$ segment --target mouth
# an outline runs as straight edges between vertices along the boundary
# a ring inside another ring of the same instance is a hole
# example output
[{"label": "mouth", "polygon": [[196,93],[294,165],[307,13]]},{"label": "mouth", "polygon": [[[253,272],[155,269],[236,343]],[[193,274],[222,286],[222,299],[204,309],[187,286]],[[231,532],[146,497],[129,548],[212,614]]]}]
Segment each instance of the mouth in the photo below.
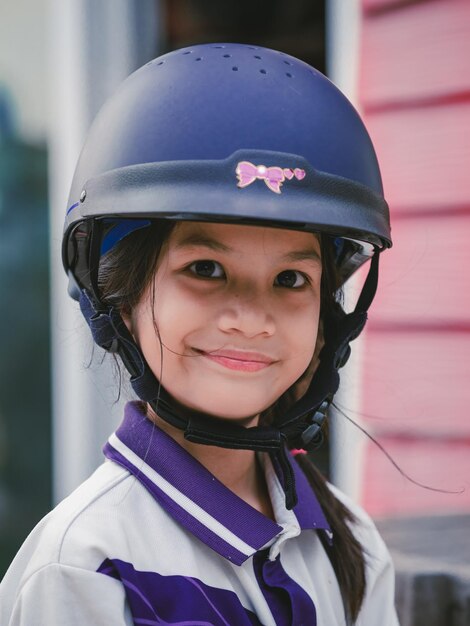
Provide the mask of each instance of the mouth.
[{"label": "mouth", "polygon": [[256,372],[265,369],[276,361],[265,354],[247,351],[231,350],[219,350],[211,351],[195,350],[202,356],[228,369],[247,372]]}]

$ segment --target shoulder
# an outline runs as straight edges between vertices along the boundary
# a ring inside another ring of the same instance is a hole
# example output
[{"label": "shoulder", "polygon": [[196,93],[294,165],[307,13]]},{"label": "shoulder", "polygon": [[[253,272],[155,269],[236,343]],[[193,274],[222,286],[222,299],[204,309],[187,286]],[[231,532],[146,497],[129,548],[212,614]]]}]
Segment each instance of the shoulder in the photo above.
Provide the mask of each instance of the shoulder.
[{"label": "shoulder", "polygon": [[[106,462],[97,469],[91,476],[41,520],[26,539],[12,565],[25,565],[25,571],[31,572],[52,563],[62,563],[74,566],[79,564],[69,558],[69,543],[76,552],[84,538],[83,530],[93,530],[93,535],[99,531],[100,526],[109,528],[109,521],[107,512],[115,508],[116,501],[122,488],[129,476],[127,471],[113,463]],[[92,536],[88,535],[88,542],[92,542]]]},{"label": "shoulder", "polygon": [[118,581],[108,576],[103,576],[96,572],[56,563],[49,563],[31,573],[22,580],[18,580],[13,574],[8,572],[0,586],[0,624],[7,626],[29,626],[33,624],[46,624],[50,626],[81,626],[85,624],[100,624],[100,626],[129,626],[133,623],[127,606],[123,587]]},{"label": "shoulder", "polygon": [[372,519],[358,504],[336,487],[329,484],[330,491],[350,510],[354,518],[350,526],[351,530],[363,549],[366,571],[366,592],[363,604],[357,622],[357,626],[370,626],[381,623],[385,626],[399,626],[394,605],[395,583],[395,577],[392,559],[390,554]]},{"label": "shoulder", "polygon": [[[104,463],[94,474],[44,518],[36,526],[25,541],[6,574],[0,586],[0,623],[19,624],[35,623],[40,615],[43,623],[53,624],[60,623],[75,624],[70,614],[74,611],[83,618],[86,607],[78,608],[86,598],[97,596],[95,606],[101,611],[99,598],[106,599],[106,605],[111,607],[110,598],[123,615],[124,607],[122,592],[114,580],[97,574],[97,568],[104,559],[107,548],[104,537],[115,529],[117,523],[110,524],[112,510],[118,511],[117,500],[130,474],[113,463]],[[48,603],[47,598],[52,588],[56,598],[62,598],[60,602]],[[103,616],[102,624],[113,623]],[[52,615],[48,610],[58,611]]]},{"label": "shoulder", "polygon": [[390,558],[388,551],[372,519],[363,508],[343,492],[335,486],[329,483],[328,486],[333,495],[353,514],[353,521],[350,525],[352,531],[354,535],[364,548],[366,554],[372,559]]}]

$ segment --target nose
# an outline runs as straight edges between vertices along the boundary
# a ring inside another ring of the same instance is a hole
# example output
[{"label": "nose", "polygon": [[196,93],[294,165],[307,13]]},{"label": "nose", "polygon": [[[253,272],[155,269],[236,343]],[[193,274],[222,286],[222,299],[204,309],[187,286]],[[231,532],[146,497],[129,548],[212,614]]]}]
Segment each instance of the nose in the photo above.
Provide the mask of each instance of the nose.
[{"label": "nose", "polygon": [[271,336],[275,333],[275,322],[273,314],[269,310],[268,303],[266,298],[263,294],[249,288],[243,291],[238,291],[230,296],[225,302],[223,307],[220,313],[218,322],[220,330],[226,333],[239,333],[248,338],[252,338],[260,335]]}]

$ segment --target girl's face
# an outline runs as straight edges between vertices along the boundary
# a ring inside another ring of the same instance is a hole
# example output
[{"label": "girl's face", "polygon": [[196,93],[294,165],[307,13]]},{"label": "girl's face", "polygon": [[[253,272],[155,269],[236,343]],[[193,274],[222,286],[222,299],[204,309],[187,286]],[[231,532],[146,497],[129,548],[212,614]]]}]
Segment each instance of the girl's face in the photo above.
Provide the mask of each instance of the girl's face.
[{"label": "girl's face", "polygon": [[238,420],[247,425],[256,422],[255,417],[271,405],[304,373],[312,358],[317,338],[320,308],[321,256],[319,239],[311,233],[247,226],[183,222],[176,226],[162,250],[153,283],[149,286],[140,302],[126,321],[153,372],[173,397],[187,407],[220,417]]}]

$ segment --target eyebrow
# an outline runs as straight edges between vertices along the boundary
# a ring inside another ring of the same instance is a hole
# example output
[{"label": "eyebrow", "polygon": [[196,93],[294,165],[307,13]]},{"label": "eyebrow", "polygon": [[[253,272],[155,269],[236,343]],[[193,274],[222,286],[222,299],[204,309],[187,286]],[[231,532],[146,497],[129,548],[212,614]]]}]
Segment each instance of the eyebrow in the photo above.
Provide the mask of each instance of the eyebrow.
[{"label": "eyebrow", "polygon": [[293,251],[281,257],[287,261],[297,262],[295,261],[312,261],[321,264],[321,257],[317,250],[311,249]]},{"label": "eyebrow", "polygon": [[[230,247],[217,240],[202,234],[194,233],[195,234],[190,234],[174,245],[178,249],[183,249],[189,247],[204,247],[211,250],[230,253],[235,251]],[[286,254],[281,257],[282,260],[291,262],[302,261],[312,261],[321,265],[321,256],[317,250],[312,248],[301,250],[295,250]]]},{"label": "eyebrow", "polygon": [[216,240],[204,235],[194,233],[189,235],[177,243],[176,243],[175,247],[178,249],[189,247],[204,247],[212,250],[226,252],[233,252],[233,249],[227,246]]}]

